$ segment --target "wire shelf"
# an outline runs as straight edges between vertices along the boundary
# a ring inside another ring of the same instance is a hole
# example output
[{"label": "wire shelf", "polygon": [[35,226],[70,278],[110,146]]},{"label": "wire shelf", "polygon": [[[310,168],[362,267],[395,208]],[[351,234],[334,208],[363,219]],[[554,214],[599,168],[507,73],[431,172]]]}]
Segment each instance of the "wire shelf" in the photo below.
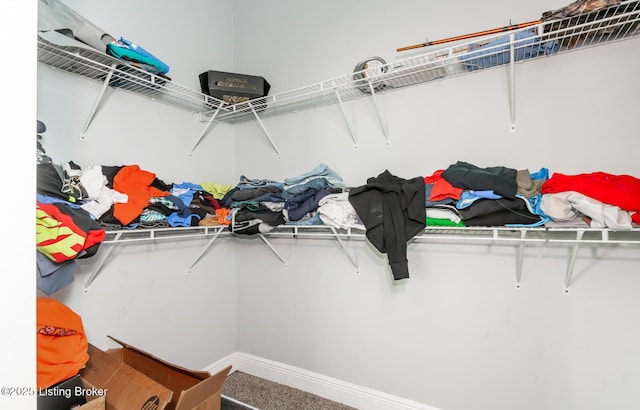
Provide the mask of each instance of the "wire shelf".
[{"label": "wire shelf", "polygon": [[[516,281],[519,285],[521,274],[521,263],[525,244],[532,244],[540,246],[561,246],[573,248],[565,281],[565,288],[569,287],[574,264],[577,256],[576,250],[579,245],[594,246],[640,246],[640,227],[622,231],[607,229],[565,228],[547,228],[543,227],[527,228],[495,227],[426,227],[423,232],[411,238],[410,243],[424,241],[432,243],[445,244],[501,245],[518,247]],[[217,238],[224,237],[260,238],[279,259],[286,265],[286,261],[267,239],[331,239],[337,242],[358,272],[358,262],[345,247],[343,240],[366,240],[366,229],[362,226],[357,226],[346,229],[342,229],[327,225],[279,225],[268,232],[252,235],[237,235],[229,230],[229,226],[220,226],[122,229],[106,231],[106,236],[102,243],[109,245],[85,283],[85,293],[108,259],[114,246],[121,243],[135,243],[168,240],[209,239],[207,243],[186,271],[191,271]]]},{"label": "wire shelf", "polygon": [[[533,242],[547,244],[554,243],[613,244],[640,245],[640,228],[622,230],[587,228],[506,227],[502,226],[488,227],[451,227],[429,226],[411,240],[413,241],[448,242],[478,244],[492,243],[510,245],[517,243]],[[198,238],[221,234],[235,236],[226,226],[154,228],[141,228],[106,231],[105,243],[153,241],[172,239],[181,239]],[[265,232],[263,236],[275,238],[319,238],[366,239],[366,230],[362,227],[355,227],[347,229],[341,229],[326,225],[279,225],[269,232]]]},{"label": "wire shelf", "polygon": [[102,83],[110,76],[109,85],[113,87],[196,113],[210,115],[220,108],[215,120],[235,123],[253,119],[258,112],[261,117],[268,117],[340,103],[375,94],[381,94],[409,86],[428,83],[492,68],[511,63],[527,61],[637,37],[640,33],[640,1],[627,1],[606,9],[562,19],[545,21],[540,24],[490,36],[478,37],[475,41],[461,43],[409,58],[382,65],[376,73],[366,69],[300,88],[231,105],[220,100],[177,84],[166,77],[151,74],[128,63],[91,48],[54,44],[39,35],[38,42],[38,60],[41,64]]},{"label": "wire shelf", "polygon": [[103,84],[108,78],[109,86],[179,108],[198,113],[205,113],[217,109],[223,102],[210,96],[202,94],[180,85],[163,76],[150,73],[121,60],[87,47],[55,44],[38,35],[38,62],[43,65],[91,80]]},{"label": "wire shelf", "polygon": [[640,33],[640,1],[630,1],[603,10],[557,20],[542,22],[537,25],[495,35],[480,37],[470,42],[460,43],[424,54],[380,66],[376,74],[366,69],[294,90],[274,94],[231,106],[216,118],[221,121],[237,122],[252,119],[252,108],[259,109],[261,118],[268,117],[356,99],[374,93],[381,94],[401,88],[440,80],[496,67],[512,62],[522,62],[637,37]]}]

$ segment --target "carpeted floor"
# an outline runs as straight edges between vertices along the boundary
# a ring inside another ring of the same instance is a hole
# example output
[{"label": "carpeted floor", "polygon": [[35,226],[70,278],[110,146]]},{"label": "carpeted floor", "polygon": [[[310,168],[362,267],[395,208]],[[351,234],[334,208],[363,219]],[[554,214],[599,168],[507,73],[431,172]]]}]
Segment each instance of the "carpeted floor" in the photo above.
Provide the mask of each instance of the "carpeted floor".
[{"label": "carpeted floor", "polygon": [[[235,400],[235,402],[223,398],[221,410],[251,410],[255,409],[264,410],[357,410],[351,407],[281,384],[273,382],[248,374],[236,371],[227,377],[222,388],[222,395]],[[243,403],[249,406],[242,406]]]}]

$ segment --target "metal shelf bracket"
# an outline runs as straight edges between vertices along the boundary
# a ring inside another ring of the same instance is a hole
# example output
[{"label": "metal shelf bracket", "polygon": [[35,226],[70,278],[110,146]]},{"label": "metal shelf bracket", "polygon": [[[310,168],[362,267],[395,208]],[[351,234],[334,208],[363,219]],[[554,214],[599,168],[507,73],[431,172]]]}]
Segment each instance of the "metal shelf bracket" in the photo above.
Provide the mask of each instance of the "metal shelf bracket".
[{"label": "metal shelf bracket", "polygon": [[212,125],[213,122],[220,111],[223,105],[224,104],[220,104],[211,117],[208,121],[203,130],[193,145],[188,154],[189,157],[192,157],[192,154],[195,149],[206,134]]},{"label": "metal shelf bracket", "polygon": [[286,262],[284,259],[271,244],[261,232],[259,235],[259,236],[263,241],[269,248],[283,263],[285,268],[287,267],[287,263]]},{"label": "metal shelf bracket", "polygon": [[[85,283],[84,289],[84,293],[87,294],[88,292],[88,288],[94,280],[98,274],[109,257],[111,253],[117,244],[117,242],[110,245],[99,261],[97,265],[92,273]],[[118,232],[115,237],[115,241],[119,240],[122,235],[122,232]]]},{"label": "metal shelf bracket", "polygon": [[81,141],[86,141],[86,132],[90,125],[92,121],[103,98],[115,70],[117,64],[113,63],[108,71],[107,75],[102,85],[101,90],[97,98],[85,123],[81,132]]},{"label": "metal shelf bracket", "polygon": [[388,131],[386,124],[381,107],[378,100],[377,101],[376,92],[373,85],[370,80],[368,83],[371,96],[376,109],[376,111],[386,142],[385,144],[388,146],[390,145],[390,139]]},{"label": "metal shelf bracket", "polygon": [[200,253],[189,267],[187,271],[189,273],[191,273],[192,268],[193,268],[214,242],[220,235],[222,233],[226,226],[221,226],[216,228],[215,229],[215,233],[205,246]]},{"label": "metal shelf bracket", "polygon": [[331,231],[333,234],[339,245],[342,249],[356,270],[356,273],[359,273],[359,267],[357,262],[355,259],[347,250],[335,227],[331,227]]},{"label": "metal shelf bracket", "polygon": [[515,37],[515,33],[510,33],[510,59],[508,72],[509,92],[509,98],[510,120],[510,132],[516,132],[515,121],[515,80],[514,76],[515,72],[515,51],[514,47]]},{"label": "metal shelf bracket", "polygon": [[526,236],[526,231],[522,229],[520,237],[521,241],[516,249],[516,288],[520,288],[522,268],[524,255],[524,247]]},{"label": "metal shelf bracket", "polygon": [[335,91],[337,99],[339,104],[340,110],[342,114],[354,144],[356,151],[358,148],[358,142],[357,137],[352,126],[351,125],[348,119],[344,106],[343,101],[338,90],[336,89]]},{"label": "metal shelf bracket", "polygon": [[584,234],[584,230],[577,230],[576,233],[576,242],[570,250],[568,265],[565,277],[565,292],[567,292],[570,285],[576,261],[579,248],[579,243],[582,239]]},{"label": "metal shelf bracket", "polygon": [[271,136],[258,115],[254,106],[250,99],[248,103],[248,104],[256,120],[263,131],[267,137],[272,146],[276,152],[278,156],[278,159],[281,159],[281,154]]}]

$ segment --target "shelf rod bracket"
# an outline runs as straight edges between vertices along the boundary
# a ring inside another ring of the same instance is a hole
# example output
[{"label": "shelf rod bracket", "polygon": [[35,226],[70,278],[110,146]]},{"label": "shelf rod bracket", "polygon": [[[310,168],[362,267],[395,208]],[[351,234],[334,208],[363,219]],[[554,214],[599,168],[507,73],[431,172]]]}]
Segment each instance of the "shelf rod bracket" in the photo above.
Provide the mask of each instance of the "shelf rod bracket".
[{"label": "shelf rod bracket", "polygon": [[281,154],[271,136],[264,125],[256,111],[255,108],[251,102],[252,101],[248,101],[248,104],[258,123],[261,128],[267,137],[272,146],[276,152],[278,156],[278,159],[281,159]]},{"label": "shelf rod bracket", "polygon": [[196,140],[188,154],[189,157],[192,157],[192,155],[195,149],[204,137],[210,128],[213,122],[220,111],[223,105],[221,102],[218,107],[208,121],[203,130],[199,136]]},{"label": "shelf rod bracket", "polygon": [[510,60],[508,73],[509,79],[509,98],[510,120],[510,132],[516,132],[515,119],[515,52],[514,48],[515,34],[511,32],[510,37]]},{"label": "shelf rod bracket", "polygon": [[109,84],[116,67],[116,63],[113,63],[110,68],[104,81],[102,85],[101,90],[97,98],[85,123],[81,132],[81,141],[86,141],[86,132],[90,125],[104,96],[104,95]]},{"label": "shelf rod bracket", "polygon": [[348,258],[352,264],[356,269],[356,273],[359,273],[359,268],[357,262],[347,250],[342,240],[338,234],[336,229],[334,228],[336,227],[331,227],[331,230],[334,235],[334,237],[338,242],[339,245],[345,253]]},{"label": "shelf rod bracket", "polygon": [[271,244],[262,233],[259,234],[259,236],[263,241],[270,249],[283,263],[285,268],[287,267],[287,264],[285,260],[284,259]]},{"label": "shelf rod bracket", "polygon": [[520,243],[517,249],[516,262],[516,285],[519,289],[520,285],[524,253],[524,249],[526,234],[526,230],[521,230]]},{"label": "shelf rod bracket", "polygon": [[342,113],[344,119],[350,133],[352,139],[354,143],[355,149],[358,149],[358,144],[357,137],[348,119],[344,106],[343,101],[340,95],[338,90],[336,89],[335,91],[337,99],[339,103],[340,109]]},{"label": "shelf rod bracket", "polygon": [[565,291],[567,291],[571,283],[572,276],[574,269],[579,247],[579,243],[582,239],[584,234],[584,230],[578,230],[576,233],[576,242],[572,248],[570,252],[568,266],[565,278]]},{"label": "shelf rod bracket", "polygon": [[386,141],[386,145],[389,146],[390,144],[390,140],[388,131],[385,120],[383,116],[382,110],[376,96],[376,92],[373,85],[370,81],[368,83],[370,91],[376,110],[381,127]]},{"label": "shelf rod bracket", "polygon": [[100,271],[112,252],[121,236],[122,236],[122,232],[118,232],[113,240],[117,242],[115,242],[110,245],[102,256],[94,270],[90,276],[85,283],[84,290],[85,295],[88,292],[88,288],[97,276]]},{"label": "shelf rod bracket", "polygon": [[190,275],[192,269],[206,252],[220,235],[224,229],[226,227],[222,226],[217,228],[216,227],[216,231],[212,238],[211,238],[205,246],[200,253],[189,267],[187,271]]}]

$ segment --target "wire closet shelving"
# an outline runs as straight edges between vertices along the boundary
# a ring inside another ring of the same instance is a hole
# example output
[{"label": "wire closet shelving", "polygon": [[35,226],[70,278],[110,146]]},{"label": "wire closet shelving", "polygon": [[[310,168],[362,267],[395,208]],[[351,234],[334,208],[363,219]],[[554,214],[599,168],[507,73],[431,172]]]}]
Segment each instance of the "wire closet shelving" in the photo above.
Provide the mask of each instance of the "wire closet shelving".
[{"label": "wire closet shelving", "polygon": [[[428,226],[422,232],[411,239],[408,244],[429,243],[462,245],[510,246],[515,248],[516,267],[515,272],[515,282],[520,287],[525,246],[557,246],[569,249],[567,269],[565,273],[565,291],[570,286],[579,249],[583,247],[640,247],[640,227],[627,230],[580,228],[518,227],[520,228],[498,226],[492,227],[448,227]],[[225,224],[218,226],[204,226],[144,229],[125,229],[106,232],[105,240],[101,243],[108,247],[101,255],[89,277],[85,282],[85,293],[110,257],[115,246],[124,243],[177,240],[209,239],[187,269],[188,274],[217,240],[224,237],[233,239],[235,235]],[[343,229],[327,225],[280,225],[267,232],[248,236],[252,239],[260,239],[287,268],[286,260],[272,243],[272,239],[323,239],[334,240],[358,273],[359,269],[357,257],[346,248],[345,242],[366,240],[366,232],[363,226]],[[239,235],[246,239],[248,235]]]},{"label": "wire closet shelving", "polygon": [[[191,148],[191,154],[214,121],[237,123],[256,119],[278,154],[278,149],[260,119],[337,103],[344,111],[343,102],[364,97],[373,98],[385,137],[389,141],[383,115],[376,96],[411,86],[419,85],[503,66],[508,66],[512,85],[514,64],[638,37],[640,33],[640,1],[626,1],[603,10],[546,22],[494,35],[479,37],[472,41],[460,42],[422,54],[379,66],[375,70],[365,69],[297,89],[278,93],[232,105],[178,84],[165,77],[152,74],[90,47],[57,44],[40,35],[38,39],[38,61],[42,65],[101,83],[102,88],[82,131],[82,139],[108,87],[129,92],[181,109],[197,113],[207,124]],[[558,245],[571,248],[564,287],[569,286],[578,248],[582,246],[640,246],[640,228],[624,231],[605,229],[549,228],[508,228],[502,227],[462,228],[428,227],[411,242],[463,243],[515,246],[517,259],[516,282],[520,281],[522,257],[525,244]],[[190,227],[180,228],[109,231],[104,242],[108,247],[87,281],[85,288],[93,281],[107,259],[114,245],[131,242],[204,238],[210,239],[188,270],[190,271],[217,238],[234,235],[223,227]],[[344,246],[342,240],[365,239],[365,231],[356,229],[342,230],[327,226],[291,226],[285,225],[258,236],[286,266],[285,260],[270,243],[270,238],[327,238],[336,240],[357,270],[357,262]],[[513,89],[511,85],[511,125],[514,129]],[[352,131],[352,137],[357,148],[357,141]]]},{"label": "wire closet shelving", "polygon": [[447,47],[436,48],[432,51],[383,65],[374,72],[366,69],[317,83],[301,88],[255,99],[249,102],[236,104],[219,115],[218,120],[237,122],[252,118],[252,110],[257,107],[261,108],[260,117],[266,117],[328,104],[335,104],[369,95],[381,94],[405,87],[453,77],[516,62],[522,62],[629,39],[640,35],[640,1],[627,1],[603,10],[557,20],[542,21],[537,25],[477,38],[471,41],[459,42]]},{"label": "wire closet shelving", "polygon": [[[202,121],[209,121],[190,152],[196,147],[214,120],[233,123],[256,119],[279,155],[277,147],[260,119],[332,104],[341,105],[347,101],[369,96],[373,98],[388,142],[388,135],[376,96],[409,86],[428,83],[506,65],[511,65],[511,80],[513,81],[513,63],[528,61],[634,38],[640,36],[640,1],[624,1],[617,5],[601,10],[561,19],[542,21],[537,25],[477,38],[472,41],[460,42],[419,55],[381,65],[375,70],[365,69],[293,90],[281,92],[232,105],[202,93],[180,85],[162,76],[154,75],[92,48],[56,44],[39,35],[38,42],[38,61],[43,65],[89,79],[103,84],[102,91],[83,129],[83,137],[107,87],[129,92],[197,114]],[[511,100],[511,123],[514,128],[513,94]]]}]

